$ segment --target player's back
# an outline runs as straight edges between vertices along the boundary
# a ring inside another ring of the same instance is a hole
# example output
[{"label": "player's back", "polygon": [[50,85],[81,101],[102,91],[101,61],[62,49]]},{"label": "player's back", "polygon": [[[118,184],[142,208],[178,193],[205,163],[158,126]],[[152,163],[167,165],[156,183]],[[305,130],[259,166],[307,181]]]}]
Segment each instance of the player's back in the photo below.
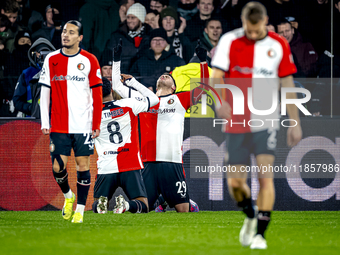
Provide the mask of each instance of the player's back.
[{"label": "player's back", "polygon": [[142,111],[146,111],[148,108],[147,104],[143,109],[143,103],[134,99],[120,99],[122,100],[106,102],[105,101],[102,112],[101,131],[99,137],[95,139],[95,144],[98,155],[98,173],[101,174],[115,173],[135,170],[143,168],[143,165],[140,157],[139,148],[138,121],[137,114]]}]

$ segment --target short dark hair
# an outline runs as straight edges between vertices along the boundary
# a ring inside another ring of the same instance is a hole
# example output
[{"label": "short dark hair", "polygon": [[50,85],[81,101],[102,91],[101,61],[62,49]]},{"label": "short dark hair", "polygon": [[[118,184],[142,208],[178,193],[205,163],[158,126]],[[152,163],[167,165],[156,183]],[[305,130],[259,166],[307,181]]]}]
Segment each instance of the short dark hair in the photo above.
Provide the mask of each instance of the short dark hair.
[{"label": "short dark hair", "polygon": [[107,78],[103,77],[102,78],[103,83],[102,88],[102,94],[103,98],[109,95],[110,95],[112,89],[112,85],[110,81]]},{"label": "short dark hair", "polygon": [[166,6],[164,5],[169,6],[169,0],[150,0],[150,2],[153,1],[159,2],[159,3],[163,5],[161,6]]},{"label": "short dark hair", "polygon": [[11,23],[8,18],[5,14],[0,14],[0,27],[6,27],[6,29],[11,26]]},{"label": "short dark hair", "polygon": [[277,22],[277,26],[280,25],[289,24],[292,29],[292,26],[291,21],[290,23],[287,19],[283,18],[281,19]]},{"label": "short dark hair", "polygon": [[242,10],[241,17],[245,19],[246,20],[250,21],[251,24],[256,24],[260,21],[264,19],[267,14],[266,8],[261,3],[257,2],[248,2],[250,3],[246,4]]},{"label": "short dark hair", "polygon": [[80,22],[76,20],[71,20],[65,23],[68,24],[72,24],[78,27],[78,31],[79,35],[83,35],[83,27],[81,23],[82,22]]},{"label": "short dark hair", "polygon": [[222,23],[220,19],[215,17],[216,18],[213,17],[211,18],[206,20],[205,24],[205,28],[207,28],[209,23],[212,21],[219,21],[222,27]]},{"label": "short dark hair", "polygon": [[1,9],[3,9],[5,13],[15,13],[19,11],[20,7],[19,3],[15,0],[5,0],[5,2],[1,5]]}]

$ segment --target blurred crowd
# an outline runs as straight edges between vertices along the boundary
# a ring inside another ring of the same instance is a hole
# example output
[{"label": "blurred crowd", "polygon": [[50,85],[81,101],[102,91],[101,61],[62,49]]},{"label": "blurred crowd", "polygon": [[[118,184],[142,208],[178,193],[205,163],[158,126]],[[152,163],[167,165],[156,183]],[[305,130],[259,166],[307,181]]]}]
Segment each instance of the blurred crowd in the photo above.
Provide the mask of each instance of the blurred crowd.
[{"label": "blurred crowd", "polygon": [[[213,56],[216,45],[223,34],[241,26],[240,14],[243,6],[251,0],[62,0],[56,1],[20,0],[1,0],[0,8],[0,117],[12,117],[31,116],[23,107],[25,102],[33,99],[18,91],[20,86],[28,87],[41,68],[39,62],[42,49],[52,50],[61,48],[61,34],[63,26],[68,20],[78,20],[83,24],[84,34],[81,47],[95,55],[99,61],[104,77],[111,79],[112,47],[118,44],[119,40],[123,40],[123,52],[121,58],[121,72],[135,76],[141,83],[154,91],[157,77],[166,72],[171,72],[177,67],[184,66],[195,60],[194,55],[197,42],[208,51],[208,65]],[[334,115],[340,115],[340,83],[339,78],[334,79],[333,92],[330,85],[321,78],[340,77],[340,46],[339,39],[340,19],[340,0],[334,0],[332,7],[331,0],[259,0],[267,9],[269,20],[267,28],[285,37],[289,43],[298,71],[295,75],[297,86],[307,88],[312,94],[312,99],[306,106],[315,116],[330,115],[332,106]],[[332,93],[334,105],[329,105]],[[330,68],[332,60],[334,68]],[[33,44],[39,39],[39,43]]]}]

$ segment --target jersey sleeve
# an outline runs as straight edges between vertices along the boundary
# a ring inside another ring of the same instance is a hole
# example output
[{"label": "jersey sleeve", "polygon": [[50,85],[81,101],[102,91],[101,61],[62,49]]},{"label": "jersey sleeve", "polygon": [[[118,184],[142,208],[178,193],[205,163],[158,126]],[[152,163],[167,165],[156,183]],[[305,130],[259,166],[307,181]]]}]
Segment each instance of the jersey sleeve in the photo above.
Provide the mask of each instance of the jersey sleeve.
[{"label": "jersey sleeve", "polygon": [[292,54],[288,43],[284,38],[281,42],[282,50],[283,50],[282,55],[283,55],[281,61],[279,65],[278,74],[278,75],[280,78],[288,76],[293,74],[297,72],[297,69],[294,63]]},{"label": "jersey sleeve", "polygon": [[128,99],[131,100],[131,107],[134,114],[137,115],[142,112],[145,112],[149,110],[150,106],[149,98],[147,97],[136,97]]},{"label": "jersey sleeve", "polygon": [[234,38],[233,34],[229,33],[223,35],[221,39],[219,41],[213,58],[211,63],[212,67],[217,68],[226,72],[229,70],[230,60],[230,49],[232,42]]},{"label": "jersey sleeve", "polygon": [[50,63],[50,55],[46,55],[48,56],[46,57],[40,74],[39,83],[42,84],[42,85],[50,88],[51,87],[50,76],[49,61]]},{"label": "jersey sleeve", "polygon": [[102,84],[102,80],[100,68],[99,63],[96,57],[94,56],[91,57],[93,58],[90,58],[91,69],[88,77],[89,81],[89,85],[92,89],[95,86]]},{"label": "jersey sleeve", "polygon": [[183,92],[176,94],[185,110],[189,109],[191,105],[190,106],[190,102],[191,96],[190,98],[191,92],[189,91],[185,92]]}]

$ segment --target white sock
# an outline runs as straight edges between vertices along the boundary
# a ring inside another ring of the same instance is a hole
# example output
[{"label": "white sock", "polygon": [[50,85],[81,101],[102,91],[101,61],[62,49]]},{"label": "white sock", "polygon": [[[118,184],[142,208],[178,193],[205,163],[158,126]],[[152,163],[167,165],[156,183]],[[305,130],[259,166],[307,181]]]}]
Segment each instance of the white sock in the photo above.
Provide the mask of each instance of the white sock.
[{"label": "white sock", "polygon": [[72,198],[73,192],[72,193],[71,188],[67,193],[63,193],[64,197],[68,199]]},{"label": "white sock", "polygon": [[129,210],[130,207],[128,202],[126,200],[125,203],[126,211],[130,211]]},{"label": "white sock", "polygon": [[83,216],[85,207],[85,205],[83,205],[77,204],[76,208],[75,213],[81,213],[82,217]]}]

